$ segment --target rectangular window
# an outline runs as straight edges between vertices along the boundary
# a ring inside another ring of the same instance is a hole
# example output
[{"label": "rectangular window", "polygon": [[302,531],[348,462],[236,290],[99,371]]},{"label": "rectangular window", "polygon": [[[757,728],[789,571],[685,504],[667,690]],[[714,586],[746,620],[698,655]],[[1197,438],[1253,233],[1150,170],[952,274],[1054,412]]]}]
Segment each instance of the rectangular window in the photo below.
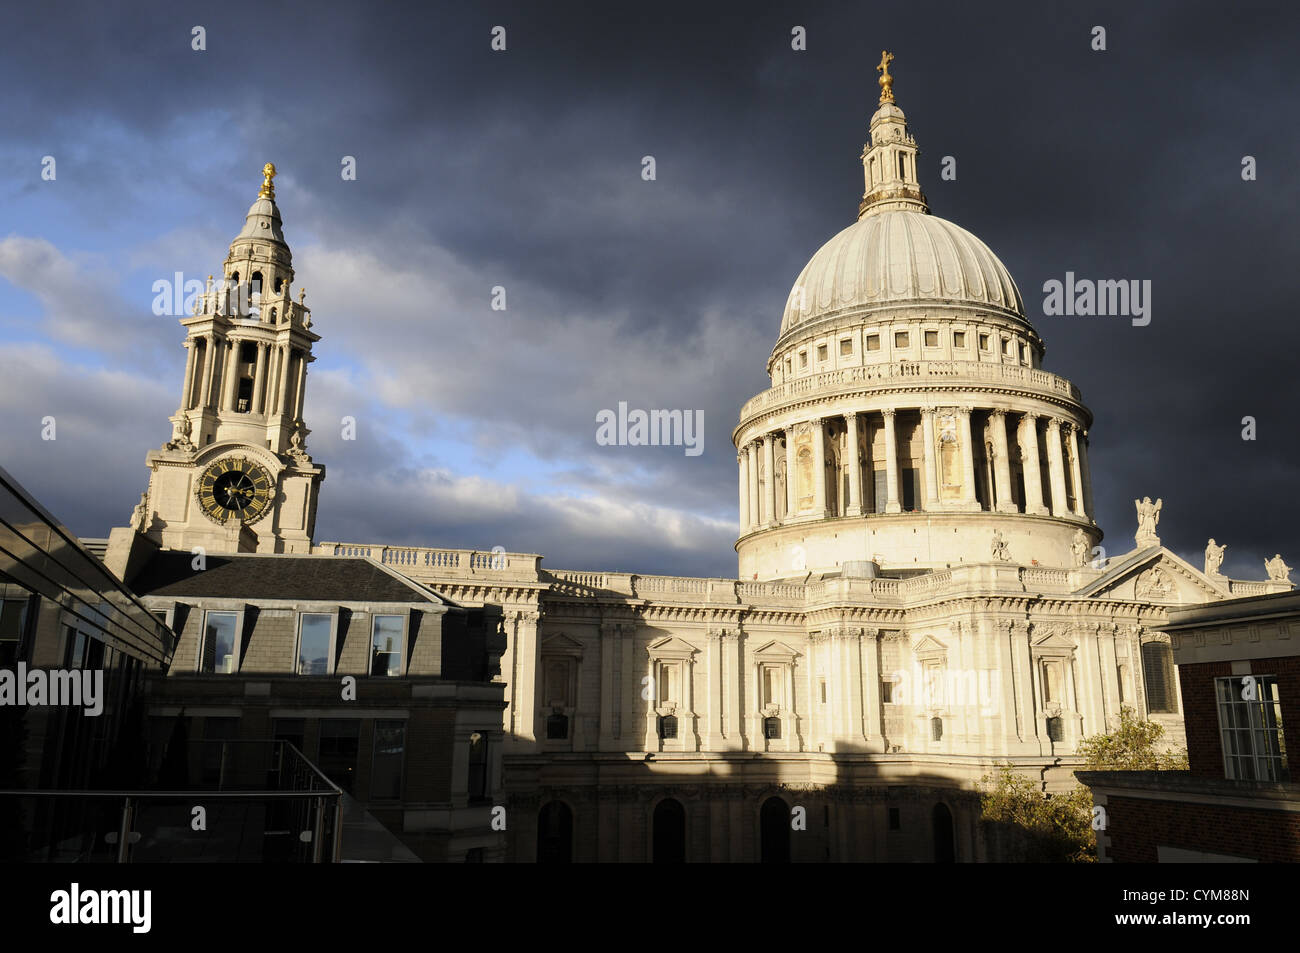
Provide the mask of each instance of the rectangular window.
[{"label": "rectangular window", "polygon": [[200,654],[199,672],[211,674],[231,674],[238,670],[237,647],[237,630],[238,614],[234,612],[218,612],[208,611],[206,615],[202,650]]},{"label": "rectangular window", "polygon": [[876,351],[880,350],[881,344],[880,334],[873,334],[866,337],[866,351]]},{"label": "rectangular window", "polygon": [[979,346],[980,350],[987,351],[990,349],[990,342],[989,335],[985,334],[981,334],[978,336]]},{"label": "rectangular window", "polygon": [[818,361],[824,361],[828,359],[828,345],[823,344],[818,346],[817,351],[817,357]]},{"label": "rectangular window", "polygon": [[13,667],[20,656],[26,624],[29,599],[5,599],[0,604],[0,667]]},{"label": "rectangular window", "polygon": [[65,668],[72,670],[82,669],[86,667],[86,656],[88,641],[84,633],[67,625],[65,629],[66,639],[66,651]]},{"label": "rectangular window", "polygon": [[893,682],[889,680],[885,680],[881,682],[881,698],[883,704],[892,704]]},{"label": "rectangular window", "polygon": [[399,799],[401,794],[405,741],[405,722],[400,720],[377,720],[374,725],[374,751],[373,755],[370,794],[372,799]]},{"label": "rectangular window", "polygon": [[800,361],[800,365],[801,369],[807,367],[807,351],[801,351],[799,355]]},{"label": "rectangular window", "polygon": [[1020,359],[1022,363],[1028,363],[1027,356],[1027,347],[1024,343],[1019,346],[1019,351]]},{"label": "rectangular window", "polygon": [[490,799],[488,747],[489,743],[486,734],[475,731],[470,737],[468,760],[468,794],[470,803],[478,803]]},{"label": "rectangular window", "polygon": [[1061,663],[1057,661],[1043,661],[1041,671],[1042,688],[1044,703],[1064,703],[1062,690]]},{"label": "rectangular window", "polygon": [[1285,783],[1290,780],[1285,747],[1280,699],[1276,677],[1270,675],[1221,677],[1215,680],[1226,779]]},{"label": "rectangular window", "polygon": [[894,339],[894,346],[897,348],[907,348],[909,345],[909,332],[904,331],[895,332]]},{"label": "rectangular window", "polygon": [[352,793],[359,747],[360,719],[336,719],[321,719],[320,726],[318,768],[332,781],[348,793]]},{"label": "rectangular window", "polygon": [[849,338],[845,338],[840,340],[840,356],[848,356],[852,354],[852,340]]},{"label": "rectangular window", "polygon": [[901,506],[904,511],[917,511],[921,509],[921,472],[919,468],[903,467],[902,472],[902,482],[901,486],[902,494]]},{"label": "rectangular window", "polygon": [[1170,645],[1165,642],[1154,641],[1141,644],[1142,662],[1148,710],[1153,713],[1173,713],[1177,711],[1172,658]]},{"label": "rectangular window", "polygon": [[1004,355],[1012,355],[1012,341],[1004,338],[1002,341],[1002,351]]},{"label": "rectangular window", "polygon": [[939,347],[939,335],[937,331],[928,330],[924,332],[925,336],[924,339],[926,347]]},{"label": "rectangular window", "polygon": [[372,659],[370,671],[371,676],[382,676],[401,677],[402,671],[404,618],[399,615],[375,615],[372,622]]},{"label": "rectangular window", "polygon": [[332,658],[332,615],[327,613],[303,613],[300,618],[300,628],[296,664],[296,675],[326,675],[330,673]]},{"label": "rectangular window", "polygon": [[953,337],[955,347],[962,348],[966,347],[966,335],[964,331],[955,331]]},{"label": "rectangular window", "polygon": [[820,699],[821,704],[827,704],[827,688],[825,679],[819,679]]}]

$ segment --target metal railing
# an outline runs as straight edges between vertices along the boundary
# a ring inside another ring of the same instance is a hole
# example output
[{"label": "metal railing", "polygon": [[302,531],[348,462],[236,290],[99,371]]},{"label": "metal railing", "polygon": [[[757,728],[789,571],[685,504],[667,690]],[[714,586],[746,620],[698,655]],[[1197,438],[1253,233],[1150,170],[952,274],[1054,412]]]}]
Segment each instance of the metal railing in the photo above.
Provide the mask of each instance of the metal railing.
[{"label": "metal railing", "polygon": [[[0,790],[0,861],[39,862],[215,862],[330,863],[340,861],[344,793],[289,742],[281,741],[207,741],[185,746],[184,757],[165,758],[154,790]],[[199,767],[199,782],[191,788],[187,780],[191,766]]]}]

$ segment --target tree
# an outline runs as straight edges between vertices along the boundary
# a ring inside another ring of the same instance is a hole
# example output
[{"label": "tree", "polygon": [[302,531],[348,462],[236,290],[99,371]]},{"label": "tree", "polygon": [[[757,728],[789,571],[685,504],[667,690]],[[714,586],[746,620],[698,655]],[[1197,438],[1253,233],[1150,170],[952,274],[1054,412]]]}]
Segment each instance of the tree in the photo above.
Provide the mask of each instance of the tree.
[{"label": "tree", "polygon": [[1162,751],[1160,743],[1165,733],[1164,726],[1148,721],[1139,721],[1133,708],[1121,707],[1119,726],[1112,732],[1093,735],[1080,742],[1077,753],[1085,759],[1085,770],[1096,771],[1179,770],[1187,770],[1187,752],[1180,748]]}]

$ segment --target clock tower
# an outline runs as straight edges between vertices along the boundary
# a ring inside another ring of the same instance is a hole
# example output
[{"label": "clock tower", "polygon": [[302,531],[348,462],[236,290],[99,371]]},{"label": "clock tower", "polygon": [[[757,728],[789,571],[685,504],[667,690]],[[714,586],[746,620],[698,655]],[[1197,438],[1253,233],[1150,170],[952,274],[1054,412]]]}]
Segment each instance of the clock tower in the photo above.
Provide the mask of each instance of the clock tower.
[{"label": "clock tower", "polygon": [[290,291],[294,273],[274,192],[275,166],[266,164],[262,187],[226,257],[219,282],[209,275],[204,289],[193,296],[191,313],[179,321],[186,330],[186,372],[170,441],[146,456],[151,480],[132,517],[132,529],[164,548],[227,552],[310,553],[319,487],[326,470],[313,462],[306,448],[307,429],[302,418],[308,367],[317,336],[301,289],[295,302]]}]

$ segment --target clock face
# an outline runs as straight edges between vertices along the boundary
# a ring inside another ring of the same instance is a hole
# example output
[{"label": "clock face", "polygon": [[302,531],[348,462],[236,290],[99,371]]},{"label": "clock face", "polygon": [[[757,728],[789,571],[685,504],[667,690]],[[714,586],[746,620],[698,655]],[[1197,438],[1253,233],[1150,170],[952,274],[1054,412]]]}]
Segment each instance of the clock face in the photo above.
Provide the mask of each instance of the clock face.
[{"label": "clock face", "polygon": [[271,501],[273,489],[271,478],[265,469],[241,457],[229,457],[215,461],[204,470],[200,478],[197,494],[200,507],[208,517],[219,523],[225,523],[234,519],[250,524],[264,515]]}]

